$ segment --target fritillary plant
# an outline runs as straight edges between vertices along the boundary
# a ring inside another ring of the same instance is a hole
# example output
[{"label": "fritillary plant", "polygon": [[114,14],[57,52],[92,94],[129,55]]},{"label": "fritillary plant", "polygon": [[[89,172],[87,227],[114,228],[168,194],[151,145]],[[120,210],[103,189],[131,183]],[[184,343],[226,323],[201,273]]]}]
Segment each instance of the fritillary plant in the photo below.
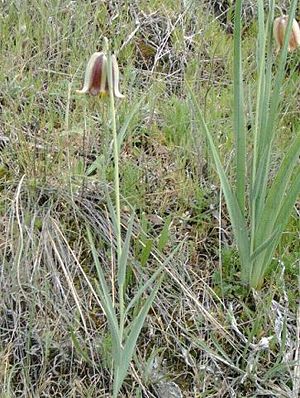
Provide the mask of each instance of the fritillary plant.
[{"label": "fritillary plant", "polygon": [[[234,90],[233,128],[235,140],[235,165],[234,186],[229,175],[222,164],[217,142],[206,124],[202,110],[192,89],[188,86],[197,121],[198,131],[206,137],[225,198],[240,259],[242,282],[255,289],[262,287],[266,273],[270,266],[280,239],[286,226],[300,191],[300,166],[298,161],[300,153],[300,131],[293,131],[294,138],[281,163],[274,178],[270,179],[272,149],[280,115],[280,105],[284,84],[287,53],[297,48],[299,44],[299,27],[294,18],[298,0],[292,0],[288,17],[281,17],[274,22],[275,6],[274,1],[270,1],[268,16],[264,15],[264,1],[258,0],[257,70],[258,80],[255,88],[256,96],[255,104],[251,104],[250,109],[254,109],[253,119],[254,123],[250,136],[246,134],[245,123],[245,105],[244,88],[246,83],[243,74],[242,47],[242,0],[237,0],[235,6],[234,39]],[[276,38],[278,57],[274,49],[273,32]],[[252,157],[252,163],[247,167],[247,160]],[[251,153],[246,150],[251,147]]]},{"label": "fritillary plant", "polygon": [[[130,251],[130,242],[132,237],[134,220],[133,212],[128,223],[126,236],[124,242],[121,233],[121,218],[119,170],[119,153],[125,129],[133,115],[132,111],[121,129],[117,132],[115,98],[121,99],[125,97],[119,92],[119,70],[116,57],[109,50],[108,39],[104,39],[104,51],[94,53],[87,64],[83,88],[77,92],[81,94],[88,94],[101,97],[105,95],[109,96],[109,120],[112,131],[114,159],[114,187],[115,197],[114,204],[108,197],[112,221],[116,238],[116,264],[117,274],[114,288],[110,289],[106,280],[106,275],[102,269],[94,238],[91,231],[87,228],[87,233],[98,278],[96,285],[96,290],[99,296],[102,308],[106,315],[112,344],[113,398],[117,398],[129,368],[135,349],[137,340],[145,321],[146,317],[160,286],[163,263],[147,282],[141,285],[131,300],[126,300],[125,284],[126,280],[126,273]],[[151,287],[151,293],[140,303],[143,297]],[[118,299],[116,304],[113,292],[117,292]],[[134,318],[130,316],[133,310],[137,314]]]}]

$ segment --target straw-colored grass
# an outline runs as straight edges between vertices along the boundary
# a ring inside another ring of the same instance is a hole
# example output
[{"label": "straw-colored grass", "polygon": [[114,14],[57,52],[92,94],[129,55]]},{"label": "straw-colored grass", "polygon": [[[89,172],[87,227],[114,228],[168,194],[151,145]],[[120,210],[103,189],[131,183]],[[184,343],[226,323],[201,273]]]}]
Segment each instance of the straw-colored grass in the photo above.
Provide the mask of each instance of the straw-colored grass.
[{"label": "straw-colored grass", "polygon": [[[286,47],[277,58],[270,32],[274,10],[254,1],[236,2],[236,23],[233,4],[221,17],[211,2],[169,0],[164,2],[28,0],[1,2],[0,9],[0,292],[0,397],[140,397],[147,398],[188,397],[299,397],[299,205],[296,194],[300,174],[297,170],[299,126],[299,51],[287,54]],[[116,53],[120,65],[122,101],[109,96],[103,99],[79,95],[86,63],[93,52],[103,50],[103,36],[108,37],[111,51]],[[290,3],[292,14],[296,4]]]}]

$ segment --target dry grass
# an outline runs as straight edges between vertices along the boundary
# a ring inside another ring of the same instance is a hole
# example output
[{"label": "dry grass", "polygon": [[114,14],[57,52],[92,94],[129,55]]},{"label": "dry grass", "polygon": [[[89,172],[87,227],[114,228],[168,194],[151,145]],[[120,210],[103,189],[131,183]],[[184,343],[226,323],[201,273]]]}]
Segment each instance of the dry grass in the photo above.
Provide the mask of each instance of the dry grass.
[{"label": "dry grass", "polygon": [[[135,102],[145,93],[145,97],[127,132],[121,153],[122,233],[125,234],[132,205],[137,209],[131,246],[126,295],[131,298],[161,264],[166,261],[164,280],[146,321],[137,345],[134,360],[120,396],[152,398],[185,397],[297,397],[299,392],[299,285],[299,215],[295,211],[276,257],[277,269],[260,292],[251,292],[239,284],[239,267],[227,214],[204,142],[198,142],[194,136],[184,84],[186,78],[192,81],[206,110],[207,120],[218,136],[224,160],[230,169],[231,128],[228,116],[231,108],[231,61],[232,38],[216,20],[216,16],[206,7],[185,8],[182,2],[170,0],[161,5],[157,2],[80,2],[50,1],[1,2],[0,140],[8,142],[1,153],[0,178],[0,397],[109,397],[111,385],[111,339],[94,282],[96,274],[86,234],[87,225],[92,232],[108,283],[112,285],[116,241],[105,192],[113,192],[110,129],[106,124],[106,104],[76,96],[73,91],[80,86],[85,60],[100,46],[102,34],[112,37],[114,47],[119,50],[123,89],[128,98],[118,105],[118,123],[122,123]],[[299,96],[299,76],[295,73],[286,84],[289,91],[282,120],[283,142],[278,142],[278,159],[281,157],[292,130],[300,129],[293,106]],[[255,79],[251,70],[254,27],[250,22],[245,37],[245,51],[249,56],[249,80]],[[86,170],[100,153],[105,172],[87,176]],[[299,61],[299,54],[289,62]]]}]

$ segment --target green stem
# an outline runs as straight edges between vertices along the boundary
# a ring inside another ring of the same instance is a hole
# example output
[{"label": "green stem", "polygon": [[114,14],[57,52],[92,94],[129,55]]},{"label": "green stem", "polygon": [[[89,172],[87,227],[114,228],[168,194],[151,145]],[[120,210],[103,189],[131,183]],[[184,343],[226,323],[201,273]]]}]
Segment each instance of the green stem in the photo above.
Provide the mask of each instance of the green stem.
[{"label": "green stem", "polygon": [[[120,193],[119,162],[119,152],[117,132],[116,123],[116,117],[115,108],[113,86],[112,65],[111,54],[109,50],[107,54],[108,78],[109,93],[110,103],[110,108],[112,128],[113,137],[114,157],[114,175],[115,197],[116,223],[117,254],[117,270],[120,266],[120,262],[122,251],[121,227],[120,206]],[[124,325],[124,316],[125,312],[124,303],[124,283],[121,283],[118,287],[119,299],[120,321],[120,344],[122,345]]]}]

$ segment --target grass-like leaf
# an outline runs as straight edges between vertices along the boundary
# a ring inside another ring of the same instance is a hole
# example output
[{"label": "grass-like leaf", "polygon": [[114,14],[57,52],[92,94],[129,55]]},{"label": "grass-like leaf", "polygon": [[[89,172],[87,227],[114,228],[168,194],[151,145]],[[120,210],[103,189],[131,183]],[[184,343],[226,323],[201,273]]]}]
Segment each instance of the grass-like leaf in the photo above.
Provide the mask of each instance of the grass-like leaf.
[{"label": "grass-like leaf", "polygon": [[272,44],[272,27],[274,16],[274,1],[270,2],[269,13],[266,26],[264,20],[264,5],[262,0],[258,0],[258,35],[257,62],[258,78],[256,102],[256,108],[250,105],[250,109],[256,109],[253,143],[254,150],[251,176],[248,181],[249,193],[249,211],[245,211],[244,206],[246,202],[246,180],[248,176],[246,170],[246,145],[244,123],[244,104],[241,49],[241,14],[242,0],[237,0],[235,8],[234,57],[234,107],[233,124],[235,136],[236,166],[236,174],[235,189],[231,187],[228,176],[222,165],[218,151],[212,135],[205,122],[204,117],[193,92],[189,85],[188,88],[200,131],[205,135],[222,186],[238,249],[241,263],[241,279],[252,287],[257,288],[261,287],[265,275],[281,235],[290,215],[297,196],[300,191],[298,175],[291,180],[300,152],[300,138],[298,134],[283,160],[273,183],[269,187],[269,177],[271,169],[271,158],[272,146],[276,131],[281,92],[283,84],[287,54],[288,43],[297,2],[293,0],[291,6],[289,14],[289,20],[276,74],[273,79],[272,67],[273,63]]},{"label": "grass-like leaf", "polygon": [[236,147],[236,192],[237,200],[239,204],[241,212],[244,216],[245,206],[245,188],[246,166],[246,141],[244,115],[244,95],[243,82],[242,65],[241,42],[241,31],[242,9],[242,2],[237,1],[236,3],[234,27],[234,60],[235,58],[234,67],[234,128]]},{"label": "grass-like leaf", "polygon": [[130,332],[126,340],[124,347],[121,352],[121,360],[116,369],[114,380],[113,398],[117,398],[119,392],[128,370],[129,365],[133,355],[138,337],[143,326],[147,315],[151,306],[160,286],[162,280],[162,276],[146,300],[144,304],[139,313],[132,322],[130,326]]},{"label": "grass-like leaf", "polygon": [[120,341],[119,325],[118,324],[117,318],[113,304],[107,284],[105,278],[104,273],[101,267],[96,249],[95,247],[93,237],[88,227],[87,232],[89,242],[92,252],[94,263],[97,271],[99,284],[97,284],[101,302],[106,313],[106,315],[110,324],[111,331],[114,337],[114,341]]},{"label": "grass-like leaf", "polygon": [[242,214],[235,194],[232,190],[227,176],[221,162],[219,154],[214,142],[212,135],[207,126],[204,120],[204,118],[195,96],[189,85],[187,85],[195,112],[197,119],[197,123],[199,123],[200,131],[205,134],[217,171],[225,197],[237,244],[239,249],[240,258],[243,265],[242,270],[243,272],[242,279],[247,281],[247,272],[248,274],[247,268],[249,265],[250,252],[249,241],[245,219]]},{"label": "grass-like leaf", "polygon": [[283,201],[285,201],[288,186],[289,186],[291,177],[300,154],[300,133],[299,136],[294,139],[289,150],[286,155],[269,190],[266,202],[259,222],[257,226],[256,235],[257,240],[260,242],[263,237],[271,233],[274,227],[278,215],[282,206]]},{"label": "grass-like leaf", "polygon": [[128,258],[130,246],[130,240],[131,240],[135,214],[133,211],[128,222],[128,227],[127,229],[125,241],[122,247],[121,255],[120,258],[118,266],[118,284],[120,285],[124,285],[125,281],[126,273],[126,269]]},{"label": "grass-like leaf", "polygon": [[119,130],[118,137],[118,142],[119,152],[120,150],[125,137],[130,123],[134,116],[140,108],[142,104],[145,100],[145,96],[147,95],[143,95],[131,108],[131,110],[128,115],[127,115],[123,124]]}]

